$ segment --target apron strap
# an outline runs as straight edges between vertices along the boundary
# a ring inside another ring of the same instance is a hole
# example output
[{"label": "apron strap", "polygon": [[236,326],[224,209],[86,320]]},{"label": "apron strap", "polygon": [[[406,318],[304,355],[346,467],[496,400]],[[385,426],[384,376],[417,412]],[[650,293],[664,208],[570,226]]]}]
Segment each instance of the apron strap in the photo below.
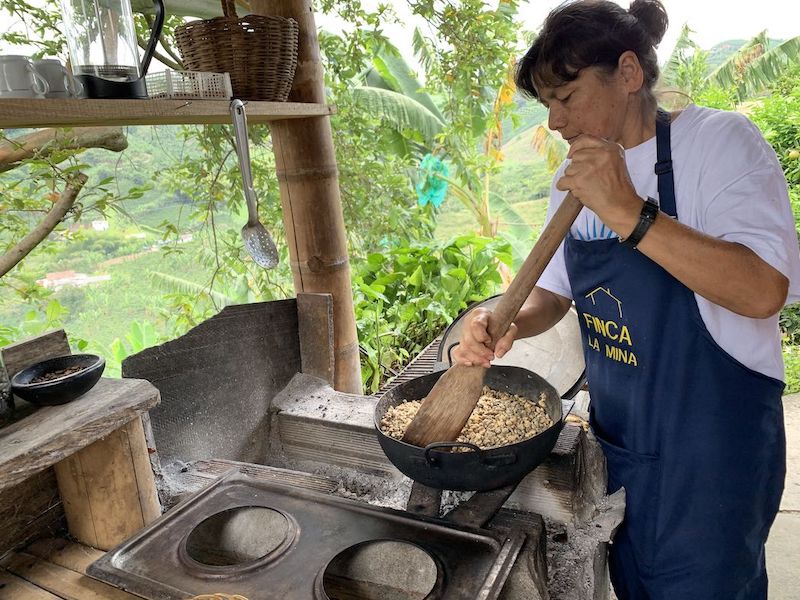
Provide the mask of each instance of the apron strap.
[{"label": "apron strap", "polygon": [[656,123],[657,160],[654,169],[658,179],[659,206],[662,211],[673,217],[677,217],[674,187],[673,167],[671,155],[670,123],[671,119],[670,114],[659,107],[657,114]]}]

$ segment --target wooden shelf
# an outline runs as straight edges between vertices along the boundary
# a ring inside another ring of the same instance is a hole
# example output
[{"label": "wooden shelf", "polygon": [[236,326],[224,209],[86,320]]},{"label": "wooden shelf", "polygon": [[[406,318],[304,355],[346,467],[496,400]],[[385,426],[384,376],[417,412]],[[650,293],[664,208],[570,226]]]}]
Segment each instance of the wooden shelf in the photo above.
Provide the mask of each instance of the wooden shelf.
[{"label": "wooden shelf", "polygon": [[136,417],[159,403],[160,398],[159,391],[147,381],[138,379],[116,379],[102,378],[89,392],[75,400],[63,405],[43,407],[19,421],[0,429],[0,490],[10,487],[66,458],[81,449],[115,431]]},{"label": "wooden shelf", "polygon": [[[175,100],[171,99],[133,100],[1,98],[0,103],[0,128],[21,128],[99,126],[193,124],[230,124],[229,100]],[[325,104],[249,101],[246,107],[248,123],[265,123],[278,120],[326,116],[335,113],[334,107]]]}]

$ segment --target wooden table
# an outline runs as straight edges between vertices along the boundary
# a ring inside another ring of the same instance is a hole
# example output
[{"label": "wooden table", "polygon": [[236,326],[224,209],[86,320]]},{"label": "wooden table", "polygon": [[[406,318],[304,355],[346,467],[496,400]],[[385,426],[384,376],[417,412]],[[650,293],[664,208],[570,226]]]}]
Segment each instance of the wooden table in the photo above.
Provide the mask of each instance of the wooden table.
[{"label": "wooden table", "polygon": [[146,380],[101,378],[97,385],[78,399],[64,405],[43,407],[0,430],[0,491],[11,487],[50,467],[54,468],[70,534],[79,541],[93,547],[108,550],[158,517],[161,513],[140,414],[160,403],[159,391]]}]

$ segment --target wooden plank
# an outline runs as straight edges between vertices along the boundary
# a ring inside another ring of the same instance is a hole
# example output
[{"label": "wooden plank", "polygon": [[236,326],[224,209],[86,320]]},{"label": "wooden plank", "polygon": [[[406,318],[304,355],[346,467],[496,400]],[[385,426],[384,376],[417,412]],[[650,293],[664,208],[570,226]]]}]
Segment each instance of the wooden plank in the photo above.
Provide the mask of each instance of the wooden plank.
[{"label": "wooden plank", "polygon": [[0,600],[62,600],[62,598],[40,588],[17,576],[3,569],[0,569]]},{"label": "wooden plank", "polygon": [[55,470],[70,534],[80,542],[105,550],[111,549],[159,517],[161,513],[140,418],[136,418],[131,422],[55,465]]},{"label": "wooden plank", "polygon": [[97,549],[62,538],[49,538],[37,541],[25,548],[25,552],[54,564],[84,575],[89,565],[105,554],[102,550]]},{"label": "wooden plank", "polygon": [[332,385],[334,381],[334,342],[333,303],[331,294],[298,293],[297,297],[298,323],[302,372],[322,379]]},{"label": "wooden plank", "polygon": [[0,348],[0,358],[10,380],[19,371],[37,362],[51,358],[71,354],[69,343],[66,334],[63,329],[49,331],[38,336]]},{"label": "wooden plank", "polygon": [[192,473],[198,475],[216,479],[235,469],[248,476],[260,481],[277,483],[312,490],[323,493],[333,493],[340,483],[328,477],[263,465],[259,465],[225,460],[214,459],[210,460],[197,461],[192,464]]},{"label": "wooden plank", "polygon": [[[231,120],[228,100],[184,100],[162,99],[133,100],[115,99],[17,99],[5,98],[0,100],[0,127],[7,128],[98,126],[189,124],[229,124]],[[334,107],[321,103],[277,102],[248,101],[247,106],[247,115],[249,123],[266,123],[280,120],[327,116],[335,112]]]},{"label": "wooden plank", "polygon": [[20,552],[12,555],[5,561],[5,567],[8,571],[65,600],[140,600],[140,597],[113,587],[67,568],[51,563],[31,554]]},{"label": "wooden plank", "polygon": [[45,536],[52,536],[66,530],[66,521],[53,469],[49,468],[16,485],[0,491],[0,544],[0,556],[11,550],[22,547],[30,541]]},{"label": "wooden plank", "polygon": [[0,430],[0,490],[10,487],[71,455],[78,450],[111,433],[143,412],[159,403],[159,391],[147,381],[132,379],[112,379],[102,378],[94,388],[79,398],[65,405],[43,407],[27,417]]}]

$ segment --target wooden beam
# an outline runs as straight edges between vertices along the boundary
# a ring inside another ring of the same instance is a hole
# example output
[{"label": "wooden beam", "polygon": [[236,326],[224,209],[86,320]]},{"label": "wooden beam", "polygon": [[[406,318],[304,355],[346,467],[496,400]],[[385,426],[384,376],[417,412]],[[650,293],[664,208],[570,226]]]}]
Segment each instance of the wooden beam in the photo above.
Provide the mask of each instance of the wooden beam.
[{"label": "wooden beam", "polygon": [[8,488],[47,468],[116,430],[159,402],[159,392],[150,382],[134,379],[113,379],[101,378],[94,388],[79,398],[65,405],[41,407],[29,416],[0,429],[0,490]]},{"label": "wooden beam", "polygon": [[55,465],[55,471],[70,534],[79,541],[93,547],[108,550],[117,545],[159,517],[161,512],[152,471],[150,465],[141,419],[137,417],[126,425]]},{"label": "wooden beam", "polygon": [[21,552],[12,555],[3,563],[8,571],[53,594],[65,600],[142,600],[138,597],[70,569],[59,566],[27,553]]},{"label": "wooden beam", "polygon": [[46,538],[35,542],[25,548],[25,552],[54,564],[84,575],[90,564],[102,557],[106,553],[101,550],[70,541],[65,538]]},{"label": "wooden beam", "polygon": [[[342,392],[361,393],[360,361],[354,311],[349,262],[330,118],[274,122],[271,126],[272,140],[281,195],[284,222],[296,292],[330,293],[333,299],[335,365],[334,388]],[[293,18],[298,22],[300,35],[297,68],[290,97],[291,101],[323,104],[325,100],[323,73],[311,0],[251,0],[253,14],[276,15]]]},{"label": "wooden beam", "polygon": [[[0,103],[0,127],[9,128],[66,127],[185,124],[230,124],[229,100],[186,100],[164,99],[129,100],[117,99],[23,99],[1,98]],[[335,109],[322,103],[274,102],[249,101],[247,105],[248,123],[266,123],[279,120],[329,116]]]},{"label": "wooden beam", "polygon": [[333,306],[332,297],[328,294],[298,293],[297,298],[298,322],[298,330],[300,345],[302,372],[322,379],[333,385],[334,381],[335,363]]},{"label": "wooden beam", "polygon": [[5,570],[0,569],[0,600],[62,600],[62,598],[44,590],[17,576]]}]

